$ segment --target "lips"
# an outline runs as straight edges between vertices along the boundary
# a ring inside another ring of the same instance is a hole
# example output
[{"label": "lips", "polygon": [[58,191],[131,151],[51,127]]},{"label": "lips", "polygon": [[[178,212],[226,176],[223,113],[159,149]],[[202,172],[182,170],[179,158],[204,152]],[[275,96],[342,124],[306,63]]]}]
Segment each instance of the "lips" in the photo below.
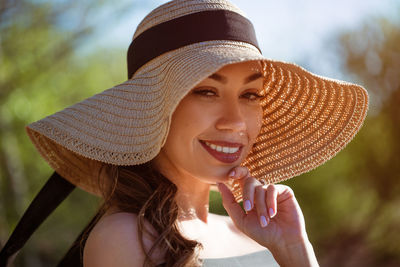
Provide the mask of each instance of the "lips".
[{"label": "lips", "polygon": [[[242,152],[243,145],[239,143],[232,143],[224,141],[209,141],[199,140],[201,144],[209,154],[210,154],[216,159],[224,163],[228,163],[229,164],[233,163],[239,159]],[[218,146],[221,147],[226,148],[222,151],[218,151],[215,149],[211,148],[211,144],[215,148],[216,145],[219,150]],[[224,150],[227,152],[223,152]],[[229,152],[228,150],[229,147]],[[232,152],[235,151],[237,152]]]}]

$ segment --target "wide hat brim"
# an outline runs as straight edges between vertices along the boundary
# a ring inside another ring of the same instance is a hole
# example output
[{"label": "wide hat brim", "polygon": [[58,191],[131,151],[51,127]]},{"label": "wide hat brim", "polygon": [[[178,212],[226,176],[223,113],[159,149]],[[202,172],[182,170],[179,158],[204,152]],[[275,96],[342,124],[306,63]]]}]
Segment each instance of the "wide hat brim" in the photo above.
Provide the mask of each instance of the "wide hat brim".
[{"label": "wide hat brim", "polygon": [[[268,183],[276,183],[310,171],[333,157],[350,142],[362,125],[368,109],[368,95],[366,90],[358,85],[315,75],[294,64],[264,58],[256,48],[250,44],[234,41],[207,41],[186,46],[166,53],[149,62],[138,70],[132,79],[102,92],[27,126],[26,131],[39,152],[55,171],[75,185],[93,194],[100,195],[99,176],[104,163],[119,165],[137,165],[151,160],[158,154],[164,143],[168,134],[172,114],[179,102],[196,84],[228,64],[257,60],[264,61],[266,67],[265,96],[262,101],[263,111],[263,125],[255,144],[242,165],[249,168],[251,175]],[[234,184],[235,196],[240,199],[240,189]]]}]

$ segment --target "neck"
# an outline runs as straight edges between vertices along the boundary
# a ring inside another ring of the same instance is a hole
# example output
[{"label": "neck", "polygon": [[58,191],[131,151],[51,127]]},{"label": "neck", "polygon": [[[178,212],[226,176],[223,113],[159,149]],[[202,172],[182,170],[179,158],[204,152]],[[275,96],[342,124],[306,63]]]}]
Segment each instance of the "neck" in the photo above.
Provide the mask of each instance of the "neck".
[{"label": "neck", "polygon": [[208,214],[209,208],[209,195],[210,185],[206,183],[197,180],[188,179],[186,183],[181,182],[176,184],[178,188],[176,199],[178,205],[180,209],[179,220],[183,221],[187,220],[191,220],[198,219],[206,223],[207,223]]},{"label": "neck", "polygon": [[177,192],[176,199],[179,210],[178,220],[180,221],[199,220],[207,224],[208,213],[209,207],[209,196],[210,184],[188,174],[183,171],[179,171],[175,168],[169,168],[164,164],[159,162],[155,162],[158,169],[161,170],[161,173],[177,186],[178,191]]}]

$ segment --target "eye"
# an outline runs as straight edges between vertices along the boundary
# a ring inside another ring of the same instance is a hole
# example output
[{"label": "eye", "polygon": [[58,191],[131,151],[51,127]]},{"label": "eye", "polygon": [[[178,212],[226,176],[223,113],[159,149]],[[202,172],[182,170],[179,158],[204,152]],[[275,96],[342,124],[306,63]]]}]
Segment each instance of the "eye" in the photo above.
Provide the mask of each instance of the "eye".
[{"label": "eye", "polygon": [[240,96],[250,101],[256,101],[262,98],[263,96],[259,94],[256,92],[247,92],[241,95],[243,96]]},{"label": "eye", "polygon": [[217,94],[214,90],[208,89],[206,89],[202,88],[204,89],[198,88],[200,89],[194,89],[192,93],[198,95],[204,96],[206,97],[210,97],[217,96]]}]

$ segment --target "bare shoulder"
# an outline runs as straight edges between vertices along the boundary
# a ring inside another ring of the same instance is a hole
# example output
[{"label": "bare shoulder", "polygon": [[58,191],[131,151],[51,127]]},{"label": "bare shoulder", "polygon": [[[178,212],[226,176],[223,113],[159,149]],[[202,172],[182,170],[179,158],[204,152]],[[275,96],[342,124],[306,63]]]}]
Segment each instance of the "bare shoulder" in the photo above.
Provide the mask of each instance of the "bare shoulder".
[{"label": "bare shoulder", "polygon": [[[136,214],[124,212],[119,212],[102,217],[90,233],[84,248],[83,262],[85,267],[90,267],[95,266],[99,267],[106,266],[142,266],[145,258],[145,255],[142,249],[137,228],[138,219]],[[152,246],[152,241],[144,235],[144,245],[147,250]],[[161,263],[162,261],[159,253],[155,256],[154,260]],[[155,232],[151,226],[147,223],[146,227],[155,234]]]}]

